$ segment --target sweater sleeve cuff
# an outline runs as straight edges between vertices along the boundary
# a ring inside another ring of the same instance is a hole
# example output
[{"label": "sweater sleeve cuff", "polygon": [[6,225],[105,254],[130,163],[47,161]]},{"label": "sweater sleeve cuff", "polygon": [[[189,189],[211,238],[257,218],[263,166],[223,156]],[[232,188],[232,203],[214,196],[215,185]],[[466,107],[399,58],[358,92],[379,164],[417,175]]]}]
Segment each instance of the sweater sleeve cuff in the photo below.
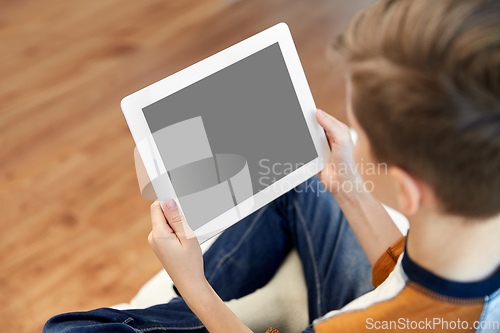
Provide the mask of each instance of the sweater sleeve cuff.
[{"label": "sweater sleeve cuff", "polygon": [[375,288],[384,282],[395,267],[399,257],[404,250],[405,242],[406,238],[407,237],[403,236],[390,247],[387,250],[377,261],[374,266],[372,270],[372,283]]},{"label": "sweater sleeve cuff", "polygon": [[274,328],[270,328],[265,332],[268,333],[278,333],[280,332],[276,329]]}]

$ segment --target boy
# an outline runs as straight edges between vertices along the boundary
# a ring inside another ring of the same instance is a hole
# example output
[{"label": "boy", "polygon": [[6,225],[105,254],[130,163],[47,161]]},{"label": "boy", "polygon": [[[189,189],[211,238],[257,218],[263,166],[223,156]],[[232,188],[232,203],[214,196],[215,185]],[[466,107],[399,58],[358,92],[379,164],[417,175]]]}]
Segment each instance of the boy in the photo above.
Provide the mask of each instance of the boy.
[{"label": "boy", "polygon": [[[319,110],[316,119],[325,129],[332,151],[330,163],[320,174],[237,224],[222,234],[203,258],[197,240],[188,236],[190,232],[173,201],[166,202],[164,214],[157,202],[151,206],[153,230],[149,237],[150,244],[183,297],[148,309],[125,311],[106,309],[56,316],[46,324],[45,331],[138,331],[251,332],[221,301],[241,297],[264,285],[273,275],[290,249],[296,247],[303,263],[308,291],[310,325],[305,332],[356,332],[377,329],[498,332],[500,328],[500,85],[500,4],[494,0],[382,0],[357,16],[335,46],[345,61],[347,70],[347,110],[350,124],[360,135],[354,149],[347,126]],[[344,189],[360,181],[362,164],[387,163],[387,174],[362,175],[374,184],[373,195],[364,189],[349,192]],[[392,222],[378,200],[401,211],[410,220],[410,231],[405,239]],[[337,169],[342,163],[353,166],[349,175]],[[318,182],[333,194],[313,192]]]}]

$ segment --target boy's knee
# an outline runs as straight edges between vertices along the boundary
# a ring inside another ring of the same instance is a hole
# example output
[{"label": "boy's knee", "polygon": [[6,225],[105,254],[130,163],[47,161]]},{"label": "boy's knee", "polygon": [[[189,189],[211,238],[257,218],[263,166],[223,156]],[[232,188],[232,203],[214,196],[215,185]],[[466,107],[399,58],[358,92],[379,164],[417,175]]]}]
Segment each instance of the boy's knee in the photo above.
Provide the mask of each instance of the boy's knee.
[{"label": "boy's knee", "polygon": [[62,315],[57,315],[49,319],[45,324],[43,328],[43,333],[62,333],[70,331],[74,331],[79,328],[75,324],[75,322],[79,322],[81,321],[75,318],[73,321],[68,318],[66,314],[60,314]]},{"label": "boy's knee", "polygon": [[57,315],[49,319],[45,324],[43,329],[43,333],[64,333],[68,332],[77,333],[85,333],[90,332],[95,333],[104,332],[108,333],[117,332],[128,333],[136,332],[129,324],[133,319],[123,314],[117,315],[116,310],[103,308],[91,311],[68,313]]}]

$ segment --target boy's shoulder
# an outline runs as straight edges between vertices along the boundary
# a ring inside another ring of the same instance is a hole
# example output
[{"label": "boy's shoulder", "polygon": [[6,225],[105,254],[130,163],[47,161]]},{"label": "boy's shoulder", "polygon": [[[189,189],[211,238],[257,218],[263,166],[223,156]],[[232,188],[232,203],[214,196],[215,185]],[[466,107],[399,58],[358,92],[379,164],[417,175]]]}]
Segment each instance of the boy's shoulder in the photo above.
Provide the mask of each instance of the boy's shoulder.
[{"label": "boy's shoulder", "polygon": [[459,283],[445,280],[434,275],[416,264],[403,252],[405,241],[404,237],[397,242],[382,256],[374,267],[373,280],[381,282],[376,289],[355,300],[339,310],[332,311],[314,322],[315,332],[333,332],[337,331],[364,332],[368,329],[385,329],[400,330],[429,329],[445,331],[458,328],[462,329],[467,328],[474,332],[481,324],[491,327],[495,331],[500,330],[500,321],[494,321],[500,312],[500,272],[487,280],[475,283]]}]

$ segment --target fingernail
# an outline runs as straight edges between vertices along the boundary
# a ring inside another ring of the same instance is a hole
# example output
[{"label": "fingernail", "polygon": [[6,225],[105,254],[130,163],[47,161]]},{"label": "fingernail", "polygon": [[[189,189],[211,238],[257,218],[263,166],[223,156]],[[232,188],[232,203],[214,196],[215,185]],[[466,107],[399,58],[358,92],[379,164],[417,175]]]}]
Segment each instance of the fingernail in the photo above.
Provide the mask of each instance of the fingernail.
[{"label": "fingernail", "polygon": [[324,117],[325,116],[325,112],[323,110],[319,109],[318,108],[319,116]]},{"label": "fingernail", "polygon": [[167,201],[167,208],[170,210],[172,210],[176,208],[177,207],[176,203],[174,199],[171,199]]}]

